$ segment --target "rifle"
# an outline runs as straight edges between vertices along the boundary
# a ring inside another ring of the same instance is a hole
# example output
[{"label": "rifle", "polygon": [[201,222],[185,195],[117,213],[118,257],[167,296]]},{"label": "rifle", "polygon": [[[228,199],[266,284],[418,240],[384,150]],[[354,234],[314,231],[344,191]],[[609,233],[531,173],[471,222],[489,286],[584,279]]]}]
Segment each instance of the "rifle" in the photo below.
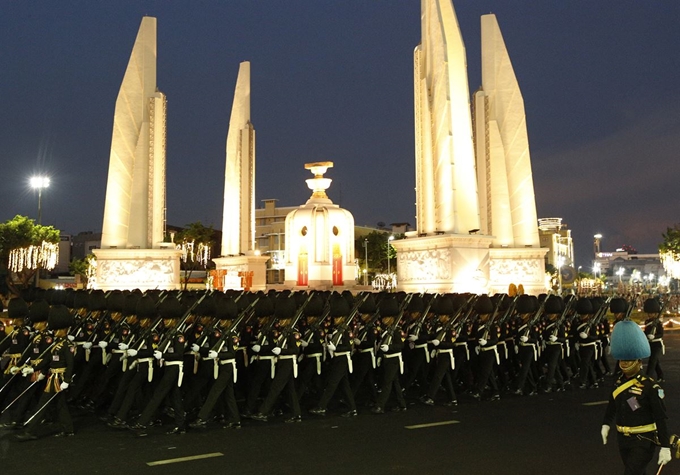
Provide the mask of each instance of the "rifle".
[{"label": "rifle", "polygon": [[176,333],[182,329],[194,310],[198,307],[203,300],[210,294],[210,292],[206,292],[190,306],[179,320],[172,328],[168,329],[160,340],[158,346],[159,348],[168,343],[169,340],[173,338]]},{"label": "rifle", "polygon": [[404,313],[414,294],[408,294],[401,303],[400,307],[399,312],[393,323],[387,330],[381,341],[381,345],[391,345],[394,333],[398,327],[403,317]]},{"label": "rifle", "polygon": [[255,299],[244,309],[240,313],[234,321],[223,332],[221,336],[216,343],[212,346],[211,351],[219,352],[227,339],[235,334],[239,326],[248,322],[254,314],[254,308],[259,299],[259,297]]},{"label": "rifle", "polygon": [[[348,330],[352,321],[356,316],[361,306],[367,299],[370,294],[369,292],[365,292],[361,298],[355,301],[354,305],[349,314],[345,320],[345,322],[338,327],[338,330],[335,336],[331,341],[333,345],[337,347],[342,336],[344,332]],[[411,299],[407,297],[409,301]]]},{"label": "rifle", "polygon": [[317,320],[310,325],[308,325],[307,329],[304,334],[303,339],[309,343],[312,337],[319,329],[325,320],[330,314],[330,298],[332,294],[329,294],[325,303],[322,313]]},{"label": "rifle", "polygon": [[415,330],[411,334],[418,337],[423,325],[432,306],[435,300],[439,295],[439,293],[435,293],[430,299],[427,304],[415,325]]},{"label": "rifle", "polygon": [[[471,315],[474,310],[474,302],[478,296],[473,294],[466,302],[466,303],[457,309],[451,317],[437,334],[435,339],[442,341],[445,337],[446,333],[455,327],[455,333],[459,334],[463,326],[471,316]],[[459,318],[460,316],[467,308],[467,311],[463,318]]]},{"label": "rifle", "polygon": [[311,291],[309,295],[304,302],[297,310],[290,324],[286,328],[282,330],[281,335],[279,338],[278,346],[283,349],[286,348],[288,339],[290,335],[294,330],[299,320],[303,314],[305,308],[309,302],[310,302],[314,295]]}]

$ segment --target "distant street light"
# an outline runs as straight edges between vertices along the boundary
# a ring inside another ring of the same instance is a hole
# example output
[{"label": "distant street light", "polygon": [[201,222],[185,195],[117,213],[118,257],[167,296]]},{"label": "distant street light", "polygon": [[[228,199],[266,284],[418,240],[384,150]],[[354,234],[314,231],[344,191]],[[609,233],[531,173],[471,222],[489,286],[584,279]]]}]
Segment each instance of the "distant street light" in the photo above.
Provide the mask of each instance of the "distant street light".
[{"label": "distant street light", "polygon": [[50,183],[50,178],[43,176],[34,176],[30,178],[30,186],[33,188],[38,190],[38,224],[41,225],[42,213],[42,208],[41,203],[42,199],[42,189],[49,187]]},{"label": "distant street light", "polygon": [[617,270],[617,274],[619,277],[619,281],[621,284],[622,280],[622,277],[625,272],[625,268],[621,267]]},{"label": "distant street light", "polygon": [[598,274],[599,274],[601,269],[601,265],[599,262],[595,262],[593,268],[593,273],[595,274],[595,278],[598,278]]},{"label": "distant street light", "polygon": [[390,272],[390,254],[391,242],[394,238],[395,237],[391,234],[388,238],[387,247],[387,272],[389,278]]},{"label": "distant street light", "polygon": [[367,279],[368,259],[368,239],[364,239],[364,243],[363,243],[365,250],[365,258],[364,279],[364,286],[368,285],[367,284]]}]

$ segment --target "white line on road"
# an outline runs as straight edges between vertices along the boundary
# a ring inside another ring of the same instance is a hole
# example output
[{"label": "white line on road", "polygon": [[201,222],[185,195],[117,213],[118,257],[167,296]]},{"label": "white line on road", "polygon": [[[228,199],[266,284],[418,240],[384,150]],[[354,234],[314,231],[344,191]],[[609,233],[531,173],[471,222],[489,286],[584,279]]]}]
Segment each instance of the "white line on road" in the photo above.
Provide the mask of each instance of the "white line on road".
[{"label": "white line on road", "polygon": [[600,401],[585,403],[582,404],[585,406],[593,406],[609,404],[607,403],[610,401],[606,400],[604,401]]},{"label": "white line on road", "polygon": [[212,453],[193,456],[184,457],[157,461],[147,463],[148,466],[152,466],[163,465],[182,462],[209,458],[223,456],[223,453],[215,452],[217,453]]},{"label": "white line on road", "polygon": [[455,424],[459,423],[459,421],[453,420],[449,421],[447,421],[431,423],[414,425],[409,426],[405,426],[406,429],[416,429],[433,427],[446,425]]}]

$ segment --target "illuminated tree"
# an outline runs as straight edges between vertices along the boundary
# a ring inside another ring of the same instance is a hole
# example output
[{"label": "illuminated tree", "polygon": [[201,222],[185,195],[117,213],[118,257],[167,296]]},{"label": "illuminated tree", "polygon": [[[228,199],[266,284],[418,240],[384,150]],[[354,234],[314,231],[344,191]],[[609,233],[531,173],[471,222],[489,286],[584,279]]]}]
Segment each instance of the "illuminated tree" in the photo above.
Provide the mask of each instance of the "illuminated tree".
[{"label": "illuminated tree", "polygon": [[673,228],[667,228],[666,233],[662,234],[664,241],[659,247],[660,258],[665,270],[669,277],[676,279],[680,278],[680,224],[676,224]]},{"label": "illuminated tree", "polygon": [[212,226],[206,227],[199,222],[195,222],[187,225],[187,227],[177,233],[174,237],[174,242],[177,248],[182,251],[183,268],[189,273],[185,276],[184,289],[187,289],[189,280],[193,271],[199,268],[207,269],[211,256],[211,248],[213,243],[214,233]]},{"label": "illuminated tree", "polygon": [[56,265],[58,257],[58,246],[60,239],[60,231],[51,226],[35,225],[34,220],[18,215],[4,223],[0,223],[0,266],[7,270],[6,281],[9,290],[17,296],[21,289],[27,287],[40,269],[52,270]]}]

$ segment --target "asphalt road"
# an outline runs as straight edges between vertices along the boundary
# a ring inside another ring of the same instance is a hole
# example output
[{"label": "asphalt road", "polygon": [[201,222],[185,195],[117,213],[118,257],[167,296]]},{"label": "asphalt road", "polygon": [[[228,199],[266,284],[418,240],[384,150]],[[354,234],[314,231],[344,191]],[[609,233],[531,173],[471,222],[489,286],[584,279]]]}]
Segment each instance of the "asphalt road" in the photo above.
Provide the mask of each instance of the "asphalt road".
[{"label": "asphalt road", "polygon": [[[129,432],[110,429],[91,414],[74,414],[77,436],[64,439],[50,437],[23,443],[12,440],[13,433],[0,432],[0,474],[207,474],[274,475],[297,474],[419,474],[587,475],[623,473],[614,437],[603,447],[600,437],[601,422],[609,392],[611,378],[598,389],[578,390],[527,397],[507,396],[496,402],[476,402],[462,398],[458,407],[426,406],[413,401],[406,412],[374,415],[365,410],[351,420],[329,415],[323,418],[305,414],[303,422],[290,425],[276,419],[268,423],[245,421],[241,430],[226,430],[217,425],[206,431],[191,431],[183,435],[166,435],[163,428],[157,428],[146,438],[136,438]],[[664,385],[671,433],[680,433],[680,331],[666,333],[667,352],[662,361],[667,381]],[[661,472],[668,475],[680,472],[680,461],[675,460]]]}]

